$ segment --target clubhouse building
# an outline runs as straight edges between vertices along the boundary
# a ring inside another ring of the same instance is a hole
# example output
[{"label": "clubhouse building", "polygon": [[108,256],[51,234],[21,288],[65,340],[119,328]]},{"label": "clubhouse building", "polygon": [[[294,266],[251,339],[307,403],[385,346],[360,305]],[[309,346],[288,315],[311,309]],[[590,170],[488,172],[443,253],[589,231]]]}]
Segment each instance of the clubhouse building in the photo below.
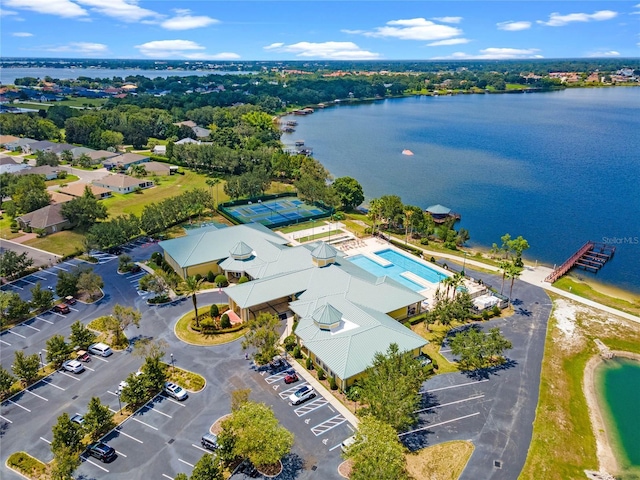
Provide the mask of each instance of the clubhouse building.
[{"label": "clubhouse building", "polygon": [[[375,353],[386,351],[391,343],[397,343],[401,351],[411,351],[417,356],[428,342],[400,323],[411,314],[420,312],[423,296],[388,277],[377,277],[349,261],[342,252],[323,242],[294,246],[288,245],[289,241],[260,224],[253,223],[222,228],[214,226],[190,231],[187,236],[160,242],[166,260],[183,279],[190,275],[225,274],[232,284],[224,290],[229,298],[229,306],[244,322],[264,311],[284,317],[293,314],[298,323],[294,333],[302,349],[333,378],[342,390],[346,389],[371,365]],[[233,283],[243,275],[251,281],[241,284]]]}]

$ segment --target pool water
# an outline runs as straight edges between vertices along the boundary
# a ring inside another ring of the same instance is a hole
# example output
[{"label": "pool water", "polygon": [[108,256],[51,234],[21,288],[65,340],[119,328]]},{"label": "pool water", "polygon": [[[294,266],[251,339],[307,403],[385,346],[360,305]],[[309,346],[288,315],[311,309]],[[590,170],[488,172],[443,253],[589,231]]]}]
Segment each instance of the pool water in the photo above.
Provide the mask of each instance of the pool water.
[{"label": "pool water", "polygon": [[387,266],[383,266],[368,258],[362,255],[358,255],[348,258],[349,261],[378,277],[387,276],[416,292],[426,289],[423,285],[418,284],[402,276],[401,273],[409,271],[429,282],[436,284],[446,276],[393,250],[388,249],[379,252],[375,252],[376,255],[392,263]]}]

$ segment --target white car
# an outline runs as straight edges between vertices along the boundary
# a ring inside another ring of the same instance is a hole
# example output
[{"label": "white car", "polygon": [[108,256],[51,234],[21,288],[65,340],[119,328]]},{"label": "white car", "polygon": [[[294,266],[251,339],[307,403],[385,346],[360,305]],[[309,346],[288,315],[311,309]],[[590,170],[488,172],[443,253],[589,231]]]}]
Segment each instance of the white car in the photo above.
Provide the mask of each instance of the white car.
[{"label": "white car", "polygon": [[170,396],[180,401],[188,398],[188,394],[186,390],[174,383],[170,382],[166,382],[164,388],[165,393]]},{"label": "white car", "polygon": [[310,399],[315,398],[316,394],[312,387],[308,385],[305,385],[294,392],[289,398],[290,402],[294,405],[297,405]]},{"label": "white car", "polygon": [[353,435],[344,440],[341,444],[341,449],[343,452],[347,450],[349,447],[355,443],[356,439],[355,435]]},{"label": "white car", "polygon": [[62,366],[64,370],[74,373],[80,373],[84,371],[85,367],[79,361],[75,360],[68,360],[64,362],[63,362]]}]

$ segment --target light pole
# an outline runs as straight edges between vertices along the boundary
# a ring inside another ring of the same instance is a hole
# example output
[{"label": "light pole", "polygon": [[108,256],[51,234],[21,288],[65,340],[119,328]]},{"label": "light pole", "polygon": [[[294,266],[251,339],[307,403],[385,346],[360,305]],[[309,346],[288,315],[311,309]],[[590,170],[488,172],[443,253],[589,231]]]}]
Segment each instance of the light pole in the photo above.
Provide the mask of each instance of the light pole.
[{"label": "light pole", "polygon": [[121,394],[119,391],[117,394],[119,404],[119,408],[118,412],[121,412],[122,409],[121,404]]},{"label": "light pole", "polygon": [[42,353],[40,350],[39,354],[41,369],[45,370],[44,369],[44,364],[42,360]]},{"label": "light pole", "polygon": [[314,239],[314,234],[315,220],[313,219],[311,220],[312,224],[312,232],[311,241],[315,240]]},{"label": "light pole", "polygon": [[170,354],[171,360],[172,370],[176,369],[175,368],[174,363],[174,357],[173,353]]},{"label": "light pole", "polygon": [[462,274],[465,275],[466,259],[467,253],[465,250],[464,255],[463,265]]}]

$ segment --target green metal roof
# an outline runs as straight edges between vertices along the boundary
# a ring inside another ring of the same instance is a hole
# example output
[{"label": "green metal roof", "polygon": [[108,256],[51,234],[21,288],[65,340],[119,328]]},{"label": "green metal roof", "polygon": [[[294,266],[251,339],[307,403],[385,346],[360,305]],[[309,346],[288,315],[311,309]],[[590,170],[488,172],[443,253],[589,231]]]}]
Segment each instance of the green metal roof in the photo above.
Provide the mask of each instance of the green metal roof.
[{"label": "green metal roof", "polygon": [[425,210],[429,213],[439,215],[447,215],[452,211],[447,207],[443,206],[439,204],[437,204],[429,207]]},{"label": "green metal roof", "polygon": [[340,324],[342,318],[342,314],[336,308],[329,304],[324,304],[314,311],[312,317],[316,325],[320,326],[327,327],[335,326]]},{"label": "green metal roof", "polygon": [[320,242],[320,243],[311,253],[312,257],[316,259],[321,260],[336,259],[338,250],[328,244],[324,242]]},{"label": "green metal roof", "polygon": [[242,259],[248,257],[252,255],[253,249],[248,245],[242,241],[240,241],[229,251],[230,255],[235,259]]}]

